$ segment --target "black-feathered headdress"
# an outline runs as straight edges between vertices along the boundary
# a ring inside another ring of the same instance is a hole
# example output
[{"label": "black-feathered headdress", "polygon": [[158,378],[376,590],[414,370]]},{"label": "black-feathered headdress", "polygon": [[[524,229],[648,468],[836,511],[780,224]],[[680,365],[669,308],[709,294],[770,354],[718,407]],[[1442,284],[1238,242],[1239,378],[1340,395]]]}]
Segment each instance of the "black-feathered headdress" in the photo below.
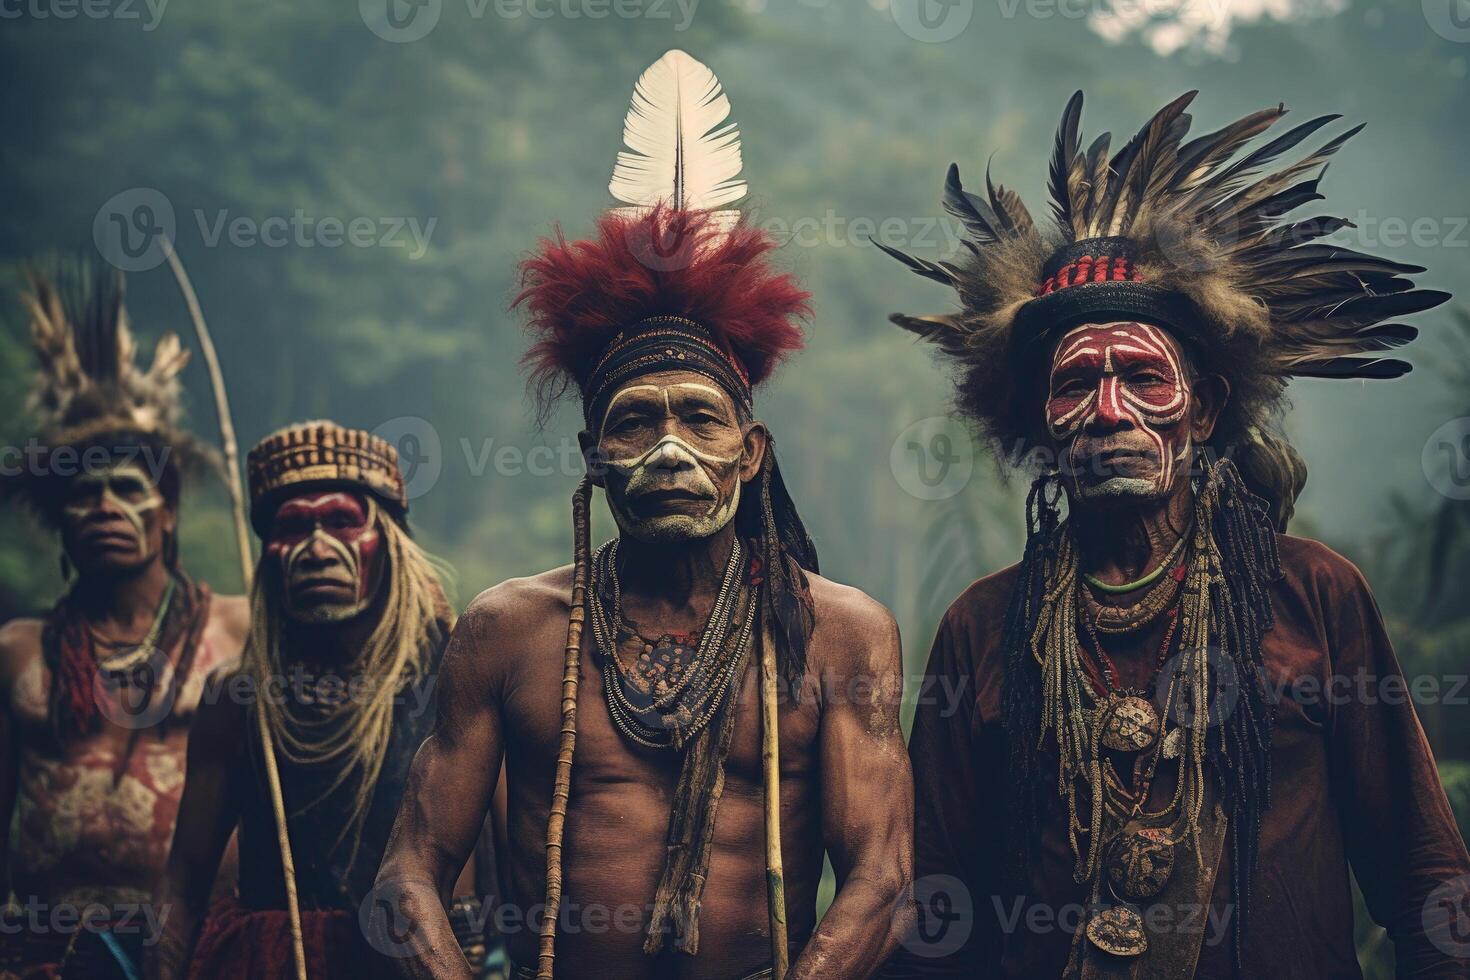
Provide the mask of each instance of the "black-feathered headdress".
[{"label": "black-feathered headdress", "polygon": [[1439,305],[1449,295],[1415,288],[1409,276],[1424,270],[1321,241],[1352,223],[1329,215],[1293,220],[1286,215],[1324,196],[1317,190],[1327,161],[1360,127],[1354,127],[1288,166],[1271,165],[1339,116],[1313,118],[1251,149],[1246,146],[1286,114],[1283,105],[1258,111],[1211,133],[1189,139],[1191,91],[1162,108],[1121,150],[1110,155],[1110,134],[1104,133],[1084,150],[1079,136],[1083,94],[1077,92],[1063,113],[1051,162],[1049,186],[1055,227],[1040,228],[1014,192],[987,181],[984,197],[965,191],[952,164],[944,190],[944,209],[965,224],[967,254],[961,263],[931,262],[879,245],[914,271],[958,290],[962,308],[952,315],[891,317],[958,360],[961,407],[1016,456],[1042,441],[1043,358],[1060,333],[1080,323],[1122,319],[1144,320],[1167,328],[1189,347],[1201,370],[1225,376],[1233,391],[1211,444],[1218,453],[1233,453],[1248,484],[1272,503],[1278,525],[1284,526],[1305,477],[1305,467],[1289,444],[1267,431],[1286,383],[1293,376],[1332,378],[1395,378],[1409,371],[1408,363],[1382,354],[1414,339],[1416,327],[1389,321]]}]

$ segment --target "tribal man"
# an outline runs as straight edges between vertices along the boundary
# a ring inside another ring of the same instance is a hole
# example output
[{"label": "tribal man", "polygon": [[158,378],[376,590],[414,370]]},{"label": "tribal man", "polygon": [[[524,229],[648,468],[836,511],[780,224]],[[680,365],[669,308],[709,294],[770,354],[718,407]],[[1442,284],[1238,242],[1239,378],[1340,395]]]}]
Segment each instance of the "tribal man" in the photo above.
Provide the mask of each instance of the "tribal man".
[{"label": "tribal man", "polygon": [[[508,777],[509,901],[541,923],[541,941],[524,929],[508,940],[518,976],[692,978],[719,980],[780,975],[791,952],[790,978],[871,977],[907,927],[911,786],[897,715],[901,690],[899,639],[891,615],[867,596],[819,577],[815,552],[783,484],[766,427],[753,414],[751,392],[801,340],[794,319],[805,312],[806,295],[768,264],[773,242],[731,213],[706,210],[742,197],[738,143],[719,84],[708,68],[675,50],[647,70],[638,85],[612,192],[634,208],[606,215],[592,241],[545,241],[523,267],[525,302],[540,340],[528,357],[541,382],[580,391],[589,481],[603,490],[620,535],[592,553],[587,541],[589,483],[574,498],[577,563],[488,589],[466,609],[448,650],[438,727],[419,754],[379,883],[393,886],[411,920],[416,956],[402,964],[405,976],[464,976],[442,908],[453,873],[469,851],[503,761]],[[777,816],[774,849],[784,860],[784,899],[768,907],[766,834]],[[819,924],[815,909],[825,850],[836,872],[837,896]],[[779,756],[779,771],[763,769],[763,730]],[[776,708],[777,673],[788,694]],[[772,939],[789,920],[788,943]]]},{"label": "tribal man", "polygon": [[[398,806],[409,763],[433,724],[433,687],[452,617],[436,571],[407,529],[407,500],[395,449],[376,435],[319,420],[290,426],[264,439],[247,455],[252,524],[263,542],[251,597],[251,627],[243,670],[201,708],[192,733],[183,803],[159,899],[172,907],[163,941],[148,964],[150,977],[250,978],[294,976],[292,942],[276,809],[254,712],[263,710],[279,767],[280,796],[287,819],[308,976],[313,980],[375,975],[374,952],[358,923]],[[238,900],[216,904],[205,918],[210,881],[226,841],[238,825],[240,860]]]},{"label": "tribal man", "polygon": [[68,591],[43,619],[16,619],[0,629],[0,894],[14,894],[0,939],[0,976],[123,976],[118,955],[132,960],[161,927],[151,891],[165,861],[182,791],[187,733],[207,676],[236,665],[249,619],[244,598],[217,596],[185,574],[178,559],[178,504],[183,475],[207,468],[208,452],[180,428],[179,375],[189,356],[172,333],[161,338],[148,371],[137,367],[120,274],[89,263],[59,263],[53,275],[33,271],[25,300],[41,369],[31,406],[42,425],[18,475],[7,474],[5,488],[29,503],[45,523],[59,532]]},{"label": "tribal man", "polygon": [[[1276,106],[1188,142],[1190,93],[1165,107],[1111,158],[1107,135],[1081,150],[1079,92],[1064,112],[1050,175],[1056,231],[1038,229],[1014,193],[991,186],[984,197],[965,192],[951,167],[944,206],[969,228],[971,258],[960,268],[898,255],[916,271],[958,288],[963,308],[955,316],[893,318],[958,359],[961,406],[1000,444],[1041,464],[1028,503],[1028,539],[1022,563],[974,583],[943,618],[927,670],[927,690],[959,692],[959,698],[921,697],[910,746],[916,781],[920,930],[893,974],[1019,977],[1358,977],[1350,869],[1373,917],[1389,933],[1402,977],[1470,977],[1455,918],[1470,886],[1470,864],[1411,702],[1379,692],[1407,689],[1372,596],[1359,571],[1324,545],[1283,533],[1306,474],[1296,451],[1269,429],[1289,377],[1392,379],[1410,366],[1380,354],[1414,338],[1415,328],[1381,321],[1431,308],[1447,295],[1413,288],[1415,268],[1315,241],[1349,225],[1335,217],[1282,222],[1295,207],[1317,199],[1322,166],[1352,132],[1274,172],[1267,166],[1338,117],[1316,117],[1263,144],[1244,148],[1285,113]],[[968,935],[946,937],[934,913],[954,919],[964,897],[973,913]]]}]

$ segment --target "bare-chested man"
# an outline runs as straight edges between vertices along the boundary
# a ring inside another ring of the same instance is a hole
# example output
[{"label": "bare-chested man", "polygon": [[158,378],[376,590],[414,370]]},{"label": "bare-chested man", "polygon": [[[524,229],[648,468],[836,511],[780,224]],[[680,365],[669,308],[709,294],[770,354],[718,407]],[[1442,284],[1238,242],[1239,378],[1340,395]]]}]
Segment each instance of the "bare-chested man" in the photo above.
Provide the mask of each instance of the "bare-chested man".
[{"label": "bare-chested man", "polygon": [[42,430],[11,486],[59,534],[71,588],[43,619],[15,619],[0,629],[0,819],[9,833],[0,833],[0,892],[13,895],[0,939],[0,974],[114,976],[117,953],[94,937],[103,926],[129,959],[159,934],[161,913],[151,904],[154,882],[164,865],[182,791],[188,725],[208,675],[237,664],[249,614],[243,598],[217,596],[185,575],[178,562],[177,526],[181,472],[204,455],[178,426],[178,374],[188,357],[171,335],[161,340],[151,369],[135,367],[119,276],[67,265],[54,278],[33,274],[27,299],[41,371],[34,404]]},{"label": "bare-chested man", "polygon": [[[771,976],[762,781],[759,638],[768,611],[782,675],[798,693],[779,708],[780,810],[792,978],[862,978],[875,972],[906,927],[911,840],[911,784],[898,718],[901,689],[899,636],[889,612],[864,594],[816,575],[815,553],[779,476],[766,427],[754,417],[750,391],[801,338],[792,320],[805,310],[805,294],[766,264],[772,242],[758,231],[695,212],[658,208],[639,217],[606,216],[594,241],[548,241],[524,267],[524,295],[541,341],[529,357],[543,380],[580,390],[586,427],[580,436],[594,484],[602,488],[620,533],[590,560],[575,748],[561,866],[564,886],[553,955],[557,977],[734,979]],[[517,977],[534,977],[562,714],[563,662],[574,570],[565,567],[488,589],[463,614],[446,657],[438,726],[417,758],[378,885],[393,886],[410,921],[414,955],[402,961],[405,976],[464,976],[442,909],[447,886],[471,844],[503,763],[508,777],[509,902],[532,919],[508,940]],[[708,69],[675,51],[644,76],[639,92],[662,66],[710,89]],[[825,852],[836,871],[837,896],[819,923],[815,906]],[[677,261],[649,261],[648,243],[677,242]]]}]

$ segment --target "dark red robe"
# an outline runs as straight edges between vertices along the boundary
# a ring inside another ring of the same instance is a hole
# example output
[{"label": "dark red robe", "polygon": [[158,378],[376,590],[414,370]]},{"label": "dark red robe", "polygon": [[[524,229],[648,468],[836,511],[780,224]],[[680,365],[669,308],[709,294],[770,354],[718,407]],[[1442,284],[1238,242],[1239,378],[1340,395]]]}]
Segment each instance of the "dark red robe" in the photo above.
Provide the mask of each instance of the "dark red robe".
[{"label": "dark red robe", "polygon": [[[1426,914],[1436,889],[1469,887],[1470,863],[1375,601],[1362,575],[1350,562],[1315,541],[1279,536],[1282,578],[1272,589],[1276,625],[1266,636],[1262,652],[1274,698],[1279,691],[1272,756],[1272,803],[1264,819],[1251,916],[1243,939],[1245,976],[1296,979],[1358,977],[1349,868],[1362,888],[1369,912],[1393,939],[1400,977],[1470,977],[1470,919],[1447,923],[1444,909]],[[952,605],[937,632],[909,743],[916,788],[915,871],[921,901],[938,889],[965,893],[939,898],[925,924],[929,944],[913,943],[890,964],[888,976],[1059,977],[1068,959],[1075,919],[1067,913],[1087,902],[1087,886],[1074,883],[1065,807],[1051,806],[1040,826],[1041,851],[1023,903],[1003,886],[1007,748],[1000,722],[1004,656],[999,644],[1017,569],[1013,567],[976,582]],[[1216,877],[1212,901],[1217,927],[1204,926],[1197,977],[1233,977],[1228,847]],[[1114,655],[1126,682],[1136,684],[1153,669],[1158,649],[1157,630],[1141,635],[1132,654]],[[966,896],[973,912],[967,940],[959,942],[967,923],[953,918],[943,939],[945,904],[961,915]],[[1154,785],[1150,806],[1167,803],[1168,780]]]}]

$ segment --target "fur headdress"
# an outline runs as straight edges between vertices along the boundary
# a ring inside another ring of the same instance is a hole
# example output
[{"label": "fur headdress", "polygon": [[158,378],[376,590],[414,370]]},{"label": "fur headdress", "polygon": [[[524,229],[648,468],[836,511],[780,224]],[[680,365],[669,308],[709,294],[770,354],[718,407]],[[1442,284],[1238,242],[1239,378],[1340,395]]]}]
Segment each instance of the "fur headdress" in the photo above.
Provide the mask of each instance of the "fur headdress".
[{"label": "fur headdress", "polygon": [[1417,328],[1391,320],[1439,305],[1449,294],[1414,288],[1409,276],[1424,270],[1319,241],[1353,224],[1328,215],[1289,221],[1287,214],[1317,199],[1327,160],[1362,127],[1354,127],[1288,166],[1269,166],[1339,116],[1318,116],[1248,150],[1247,145],[1283,117],[1284,106],[1264,109],[1189,141],[1191,91],[1158,111],[1126,145],[1110,156],[1110,134],[1104,133],[1084,150],[1079,136],[1083,95],[1077,92],[1064,110],[1051,161],[1049,187],[1055,228],[1039,228],[1016,194],[987,179],[984,197],[965,191],[952,164],[944,190],[944,209],[966,225],[968,254],[960,264],[931,262],[879,245],[914,271],[958,290],[962,309],[952,315],[891,317],[958,360],[961,405],[990,434],[1018,456],[1042,440],[1043,359],[1060,332],[1079,323],[1118,319],[1142,319],[1167,328],[1189,348],[1200,370],[1224,375],[1233,391],[1211,444],[1218,452],[1233,452],[1248,484],[1271,502],[1283,527],[1306,475],[1304,465],[1286,441],[1267,431],[1289,378],[1395,378],[1409,371],[1408,363],[1382,354],[1414,339]]},{"label": "fur headdress", "polygon": [[[736,402],[750,408],[752,389],[768,378],[782,359],[803,344],[796,318],[807,313],[807,297],[791,275],[773,270],[768,257],[776,246],[767,234],[737,221],[732,228],[707,211],[679,211],[660,204],[641,214],[613,211],[599,219],[596,239],[570,242],[560,236],[546,241],[522,266],[523,290],[517,300],[531,312],[529,329],[540,338],[526,356],[544,405],[575,385],[591,418],[595,413],[605,384],[618,378],[608,357],[628,341],[654,347],[654,338],[640,339],[650,331],[680,324],[718,354],[710,364],[686,350],[683,367],[714,374]],[[672,261],[656,261],[655,244],[670,243],[656,254],[676,256]],[[644,373],[661,369],[655,360],[639,368]]]},{"label": "fur headdress", "polygon": [[182,428],[181,390],[178,377],[191,356],[171,331],[158,340],[150,365],[145,370],[137,361],[138,350],[125,307],[123,274],[94,260],[57,260],[45,268],[31,267],[26,274],[28,290],[20,296],[29,316],[32,342],[39,364],[28,406],[37,423],[36,437],[47,456],[39,468],[7,482],[9,489],[31,501],[42,515],[50,517],[57,494],[51,478],[64,475],[68,468],[55,453],[97,447],[113,452],[147,448],[162,455],[165,497],[176,493],[178,473],[195,471],[215,462],[214,453]]}]

